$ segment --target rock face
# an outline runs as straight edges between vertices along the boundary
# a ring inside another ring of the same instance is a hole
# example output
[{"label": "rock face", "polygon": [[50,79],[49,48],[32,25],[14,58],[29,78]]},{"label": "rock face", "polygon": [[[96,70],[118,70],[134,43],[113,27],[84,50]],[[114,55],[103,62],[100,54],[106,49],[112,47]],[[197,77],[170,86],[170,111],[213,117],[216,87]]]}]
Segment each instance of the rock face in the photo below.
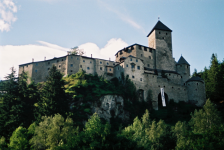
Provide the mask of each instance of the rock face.
[{"label": "rock face", "polygon": [[117,117],[122,119],[122,121],[127,121],[129,118],[129,113],[123,110],[124,105],[124,101],[122,97],[121,96],[113,95],[106,95],[101,97],[98,103],[94,103],[92,106],[92,113],[96,113],[95,112],[100,116],[98,117],[103,118],[109,122],[110,122],[110,118],[114,117],[115,118]]}]

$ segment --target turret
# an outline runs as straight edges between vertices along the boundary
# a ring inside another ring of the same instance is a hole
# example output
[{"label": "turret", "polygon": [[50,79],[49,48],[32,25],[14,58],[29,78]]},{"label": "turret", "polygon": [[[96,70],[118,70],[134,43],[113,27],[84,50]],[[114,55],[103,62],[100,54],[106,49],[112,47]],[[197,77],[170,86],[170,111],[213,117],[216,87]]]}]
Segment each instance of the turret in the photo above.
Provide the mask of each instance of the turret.
[{"label": "turret", "polygon": [[206,100],[205,88],[205,84],[203,80],[199,77],[193,77],[188,80],[187,80],[186,84],[188,91],[188,98],[189,102],[201,107],[205,104]]},{"label": "turret", "polygon": [[190,64],[185,60],[183,56],[182,55],[176,65],[176,70],[181,76],[182,86],[190,77]]},{"label": "turret", "polygon": [[175,61],[173,57],[172,50],[172,35],[171,37],[172,30],[170,29],[160,21],[157,22],[157,23],[147,36],[148,38],[149,47],[156,49],[156,69],[167,70],[175,71]]}]

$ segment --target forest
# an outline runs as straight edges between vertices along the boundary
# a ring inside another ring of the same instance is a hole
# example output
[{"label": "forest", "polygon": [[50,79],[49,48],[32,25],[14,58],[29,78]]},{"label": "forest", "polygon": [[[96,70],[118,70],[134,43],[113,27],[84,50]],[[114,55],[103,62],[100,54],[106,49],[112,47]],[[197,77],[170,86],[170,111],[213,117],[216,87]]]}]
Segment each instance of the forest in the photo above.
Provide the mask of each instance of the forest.
[{"label": "forest", "polygon": [[[69,76],[63,76],[53,65],[49,72],[46,82],[38,83],[31,81],[26,72],[24,72],[17,77],[15,69],[11,67],[11,73],[5,77],[4,88],[6,92],[0,96],[0,150],[85,150],[91,149],[126,150],[134,149],[139,150],[187,150],[191,149],[200,150],[216,150],[223,149],[224,143],[224,61],[219,61],[216,54],[212,54],[209,67],[200,72],[195,69],[192,76],[198,76],[204,79],[206,88],[206,104],[202,107],[198,107],[189,103],[182,102],[176,103],[171,99],[166,109],[153,110],[152,105],[150,91],[146,101],[139,101],[137,91],[131,80],[123,75],[121,80],[114,78],[109,81],[100,76],[87,74],[81,70],[77,73]],[[97,113],[92,114],[90,106],[92,102],[98,102],[100,97],[107,94],[123,96],[124,102],[124,110],[130,113],[129,121],[123,122],[120,118],[112,117],[109,122],[99,117]]]}]

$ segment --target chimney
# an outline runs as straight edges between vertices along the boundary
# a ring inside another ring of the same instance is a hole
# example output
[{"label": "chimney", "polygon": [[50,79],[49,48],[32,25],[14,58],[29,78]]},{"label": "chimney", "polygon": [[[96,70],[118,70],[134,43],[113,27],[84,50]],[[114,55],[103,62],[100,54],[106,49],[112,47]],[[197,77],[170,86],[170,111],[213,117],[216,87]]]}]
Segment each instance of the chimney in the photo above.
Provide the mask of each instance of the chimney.
[{"label": "chimney", "polygon": [[34,58],[32,58],[32,62],[34,62]]},{"label": "chimney", "polygon": [[92,55],[91,53],[91,57],[92,59]]},{"label": "chimney", "polygon": [[46,61],[46,57],[44,57],[44,61]]}]

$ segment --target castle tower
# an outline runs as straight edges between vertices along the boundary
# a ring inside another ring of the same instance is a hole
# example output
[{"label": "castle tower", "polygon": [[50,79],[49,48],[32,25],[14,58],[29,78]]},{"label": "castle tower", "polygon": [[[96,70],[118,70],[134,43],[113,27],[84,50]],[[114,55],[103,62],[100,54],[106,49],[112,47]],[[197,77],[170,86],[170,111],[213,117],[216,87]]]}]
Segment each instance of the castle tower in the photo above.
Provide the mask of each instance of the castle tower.
[{"label": "castle tower", "polygon": [[182,80],[182,85],[189,79],[190,75],[190,64],[185,60],[183,56],[182,55],[176,65],[177,72],[181,75],[181,80],[182,78],[181,82]]},{"label": "castle tower", "polygon": [[171,37],[172,30],[170,29],[160,21],[157,22],[157,23],[148,35],[148,39],[149,47],[156,49],[156,69],[167,70],[176,71],[175,61],[173,57],[172,50],[172,35]]},{"label": "castle tower", "polygon": [[204,80],[199,77],[195,77],[195,76],[193,77],[188,80],[187,80],[186,84],[188,91],[188,98],[189,102],[196,105],[201,107],[205,104],[206,100],[205,85]]}]

